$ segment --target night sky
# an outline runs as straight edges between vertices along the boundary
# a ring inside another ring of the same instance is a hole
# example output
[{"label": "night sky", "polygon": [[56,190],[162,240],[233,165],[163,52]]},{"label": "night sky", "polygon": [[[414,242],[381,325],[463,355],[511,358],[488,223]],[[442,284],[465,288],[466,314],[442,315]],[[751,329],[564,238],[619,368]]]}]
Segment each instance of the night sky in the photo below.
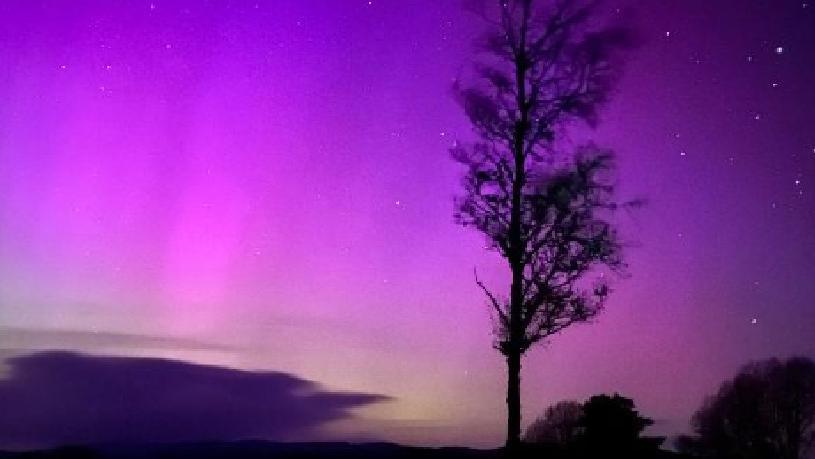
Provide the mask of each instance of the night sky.
[{"label": "night sky", "polygon": [[[0,1],[0,357],[22,356],[46,349],[66,349],[94,355],[160,357],[237,369],[274,371],[328,390],[388,397],[329,420],[320,432],[289,433],[295,439],[339,438],[380,439],[416,444],[499,445],[503,437],[505,364],[492,347],[489,311],[473,278],[473,267],[494,287],[506,286],[507,270],[477,232],[455,225],[452,215],[463,169],[449,158],[448,147],[473,135],[450,87],[474,59],[472,42],[484,25],[457,1],[58,1]],[[815,357],[815,1],[661,1],[607,2],[605,10],[638,26],[642,45],[629,53],[623,77],[596,130],[576,129],[572,141],[589,138],[618,152],[620,196],[647,199],[646,207],[619,217],[631,277],[617,279],[606,310],[594,324],[573,327],[526,357],[523,375],[524,417],[528,422],[552,402],[615,391],[633,398],[640,410],[657,421],[652,431],[669,435],[687,430],[688,418],[707,395],[748,360],[797,354]]]}]

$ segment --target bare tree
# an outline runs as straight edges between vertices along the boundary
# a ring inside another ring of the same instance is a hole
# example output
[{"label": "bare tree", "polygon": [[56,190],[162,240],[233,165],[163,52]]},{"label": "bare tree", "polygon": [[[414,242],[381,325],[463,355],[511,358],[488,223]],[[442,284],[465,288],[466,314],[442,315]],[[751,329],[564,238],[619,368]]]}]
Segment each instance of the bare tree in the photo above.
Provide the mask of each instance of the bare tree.
[{"label": "bare tree", "polygon": [[765,459],[794,459],[805,458],[815,442],[815,362],[805,357],[796,357],[783,361],[773,359],[752,363],[744,367],[735,378],[722,384],[717,394],[707,399],[703,406],[695,413],[692,422],[696,435],[681,437],[676,445],[680,450],[706,457]]},{"label": "bare tree", "polygon": [[490,247],[507,260],[511,273],[511,288],[507,299],[493,293],[476,277],[476,281],[487,297],[495,313],[496,348],[505,356],[508,368],[507,408],[507,447],[520,444],[520,384],[521,356],[533,345],[575,323],[586,321],[598,313],[609,291],[603,281],[587,287],[585,277],[600,263],[617,269],[622,266],[617,235],[604,214],[616,208],[607,174],[613,165],[610,152],[585,146],[565,168],[554,167],[555,136],[566,123],[575,120],[596,121],[596,109],[605,101],[616,76],[615,52],[631,42],[626,28],[594,26],[595,4],[581,5],[573,1],[542,3],[533,7],[532,0],[501,0],[497,6],[497,20],[492,20],[487,8],[479,11],[492,28],[484,41],[485,58],[476,65],[477,77],[468,87],[457,83],[454,88],[479,140],[469,144],[457,144],[451,151],[453,158],[468,167],[463,181],[465,194],[458,200],[457,222],[485,233]]}]

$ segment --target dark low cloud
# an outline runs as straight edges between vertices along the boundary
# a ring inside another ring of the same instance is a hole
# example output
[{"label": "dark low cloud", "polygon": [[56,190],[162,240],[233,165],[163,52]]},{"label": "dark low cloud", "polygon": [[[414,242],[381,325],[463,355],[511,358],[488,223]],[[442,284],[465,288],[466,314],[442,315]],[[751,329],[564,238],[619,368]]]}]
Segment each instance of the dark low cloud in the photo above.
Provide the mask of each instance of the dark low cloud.
[{"label": "dark low cloud", "polygon": [[351,408],[386,400],[383,396],[361,393],[331,392],[323,390],[315,383],[282,372],[252,372],[155,358],[101,357],[61,351],[51,351],[10,358],[6,362],[10,369],[8,378],[0,381],[0,448],[28,448],[60,445],[117,442],[150,442],[224,440],[255,438],[282,440],[317,437],[316,428],[327,421],[349,417]]}]

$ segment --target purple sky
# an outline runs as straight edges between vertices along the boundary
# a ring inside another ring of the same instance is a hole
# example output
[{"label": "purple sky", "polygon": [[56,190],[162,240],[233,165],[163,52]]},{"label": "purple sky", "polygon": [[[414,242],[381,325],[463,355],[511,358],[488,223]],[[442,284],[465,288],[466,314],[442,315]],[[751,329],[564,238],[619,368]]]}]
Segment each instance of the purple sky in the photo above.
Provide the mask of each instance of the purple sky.
[{"label": "purple sky", "polygon": [[[159,356],[244,369],[285,371],[332,389],[387,395],[395,399],[358,410],[356,418],[327,426],[332,435],[426,444],[499,445],[504,435],[504,363],[491,348],[489,315],[472,275],[473,266],[495,287],[504,284],[505,268],[475,232],[453,224],[453,200],[462,170],[446,154],[452,142],[472,135],[449,87],[472,60],[472,40],[482,25],[455,1],[104,1],[0,1],[0,347],[3,357],[52,347],[123,356]],[[681,432],[702,398],[749,359],[798,354],[814,356],[815,190],[815,4],[804,1],[653,1],[608,3],[613,14],[633,15],[645,43],[631,54],[620,88],[591,138],[618,151],[621,195],[648,199],[646,208],[620,219],[628,241],[631,278],[618,281],[606,311],[594,325],[575,327],[527,356],[523,375],[524,416],[527,422],[553,401],[615,391],[634,398],[643,413],[657,419],[656,432]]]}]

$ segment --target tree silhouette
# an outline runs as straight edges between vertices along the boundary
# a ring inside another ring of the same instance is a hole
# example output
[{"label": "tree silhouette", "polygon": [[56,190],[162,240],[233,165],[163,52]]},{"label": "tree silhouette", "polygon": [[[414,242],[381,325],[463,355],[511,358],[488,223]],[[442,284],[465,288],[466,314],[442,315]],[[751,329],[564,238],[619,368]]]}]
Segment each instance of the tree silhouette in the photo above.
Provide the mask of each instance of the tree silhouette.
[{"label": "tree silhouette", "polygon": [[696,437],[680,437],[676,445],[680,450],[706,457],[750,459],[793,459],[804,458],[815,440],[815,362],[807,358],[798,357],[783,361],[772,359],[749,364],[743,368],[734,379],[724,382],[716,395],[708,398],[692,419]]},{"label": "tree silhouette", "polygon": [[640,436],[645,428],[653,424],[653,420],[641,416],[635,409],[633,400],[616,394],[612,396],[603,394],[593,396],[583,404],[582,431],[579,440],[583,449],[594,454],[590,457],[597,457],[596,453],[602,452],[606,455],[610,455],[618,457],[628,457],[650,451],[656,451],[663,439],[659,438],[644,438]]},{"label": "tree silhouette", "polygon": [[561,446],[571,444],[577,437],[580,431],[583,414],[583,409],[581,404],[575,401],[561,401],[547,408],[543,416],[538,418],[527,428],[524,440],[529,443],[553,443]]},{"label": "tree silhouette", "polygon": [[511,273],[510,293],[506,299],[490,291],[476,276],[476,283],[485,293],[495,314],[496,349],[505,356],[508,369],[507,407],[507,446],[511,448],[520,444],[520,381],[521,357],[533,345],[575,323],[586,321],[598,313],[609,291],[604,283],[586,286],[584,277],[600,263],[617,269],[622,266],[617,235],[604,216],[604,211],[613,210],[612,187],[606,180],[612,164],[610,152],[591,146],[582,148],[565,168],[555,167],[556,133],[572,120],[596,121],[596,109],[605,101],[616,76],[616,51],[631,43],[627,29],[616,27],[593,28],[594,4],[580,5],[576,2],[554,2],[533,7],[532,0],[500,0],[496,20],[492,20],[486,9],[477,10],[491,26],[483,42],[487,57],[476,65],[477,77],[469,87],[455,83],[453,87],[479,139],[471,144],[456,143],[451,152],[454,159],[468,167],[463,181],[465,194],[458,200],[457,221],[485,233],[489,246],[507,260]]},{"label": "tree silhouette", "polygon": [[642,437],[643,430],[654,423],[651,419],[642,416],[635,408],[633,400],[616,394],[612,396],[601,394],[591,397],[582,404],[572,401],[563,401],[548,407],[543,417],[539,418],[528,427],[525,439],[532,451],[548,452],[555,457],[593,458],[604,457],[649,458],[660,457],[671,457],[659,449],[665,437]]}]

